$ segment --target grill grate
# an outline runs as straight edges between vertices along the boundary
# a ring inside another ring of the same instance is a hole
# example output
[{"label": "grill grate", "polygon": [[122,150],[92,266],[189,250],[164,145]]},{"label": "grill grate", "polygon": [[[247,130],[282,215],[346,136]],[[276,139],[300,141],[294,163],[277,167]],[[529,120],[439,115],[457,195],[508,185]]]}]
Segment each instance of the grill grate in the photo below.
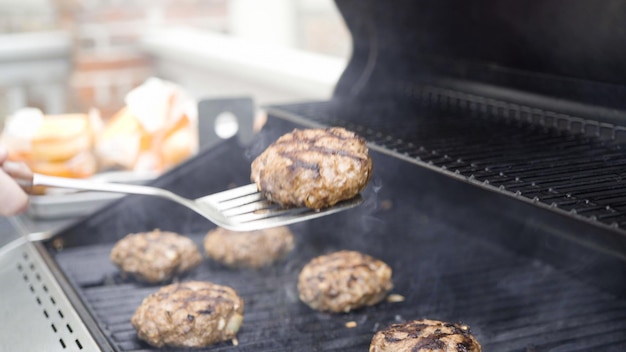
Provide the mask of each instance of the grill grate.
[{"label": "grill grate", "polygon": [[[421,318],[461,322],[469,325],[486,351],[579,351],[586,350],[623,351],[626,344],[626,300],[596,289],[537,260],[517,255],[483,240],[500,234],[501,228],[478,220],[471,225],[458,226],[452,219],[473,216],[466,206],[453,204],[436,194],[427,192],[430,186],[417,176],[413,165],[379,153],[373,153],[375,167],[370,186],[364,192],[365,203],[353,210],[291,226],[296,238],[295,250],[283,263],[260,270],[230,270],[207,260],[182,280],[207,280],[235,288],[246,302],[244,324],[238,337],[239,347],[224,342],[205,350],[214,351],[366,351],[374,332],[398,321]],[[120,351],[149,351],[156,350],[137,339],[129,320],[142,299],[159,288],[122,279],[108,257],[116,239],[129,232],[150,230],[155,227],[185,233],[199,245],[211,225],[192,213],[177,213],[176,205],[130,196],[60,233],[56,240],[65,243],[58,251],[52,242],[47,244],[50,254],[114,348]],[[342,249],[358,250],[384,260],[393,268],[394,293],[405,296],[404,302],[381,304],[347,314],[337,315],[315,312],[299,302],[296,287],[298,272],[312,257]],[[158,179],[159,185],[193,198],[211,187],[221,188],[219,182],[248,182],[242,170],[249,171],[249,161],[240,157],[249,152],[230,141],[214,148]],[[258,140],[265,144],[294,127],[281,120],[271,119]],[[514,236],[524,236],[519,228],[511,225],[507,230]],[[229,165],[212,171],[210,179],[205,176],[212,165]],[[357,322],[356,328],[346,328],[346,322]],[[154,211],[168,216],[154,216]],[[151,227],[138,229],[138,224]],[[475,236],[476,231],[486,236]]]},{"label": "grill grate", "polygon": [[431,166],[505,193],[559,210],[611,228],[626,228],[626,152],[622,144],[626,137],[626,131],[623,127],[575,118],[570,116],[520,106],[441,89],[414,92],[415,101],[399,103],[394,101],[382,102],[349,103],[342,101],[286,105],[270,111],[278,116],[301,117],[326,125],[343,126],[359,133],[372,144],[421,164]]},{"label": "grill grate", "polygon": [[[244,326],[240,332],[238,350],[226,342],[214,347],[210,351],[301,351],[366,350],[374,331],[393,322],[419,317],[460,320],[470,325],[487,351],[543,351],[573,343],[581,350],[609,345],[608,350],[618,351],[626,345],[626,303],[582,285],[546,266],[484,246],[437,223],[422,225],[418,230],[428,234],[426,239],[413,236],[398,236],[397,240],[415,247],[415,252],[388,253],[382,257],[394,267],[395,292],[406,296],[406,301],[398,303],[385,303],[350,314],[334,315],[314,312],[298,302],[295,284],[299,270],[310,256],[302,253],[288,258],[285,264],[258,272],[250,271],[236,272],[207,261],[185,279],[209,280],[234,287],[246,302]],[[86,301],[106,334],[120,351],[139,351],[150,350],[149,346],[137,340],[130,318],[142,299],[158,288],[123,281],[114,270],[90,270],[79,275],[75,274],[76,266],[89,267],[90,261],[102,263],[107,261],[112,245],[96,245],[64,250],[56,255],[57,262],[82,290]],[[300,241],[298,248],[311,246],[316,235],[296,232]],[[466,257],[463,263],[440,260],[452,256]],[[357,328],[349,329],[344,326],[349,321],[357,322]],[[456,248],[449,244],[463,241],[464,248]],[[197,242],[201,242],[202,234],[189,235]],[[367,247],[374,246],[385,239],[377,239]],[[94,286],[95,276],[102,282]],[[433,265],[437,266],[438,273],[431,270]],[[416,263],[414,257],[422,258]]]}]

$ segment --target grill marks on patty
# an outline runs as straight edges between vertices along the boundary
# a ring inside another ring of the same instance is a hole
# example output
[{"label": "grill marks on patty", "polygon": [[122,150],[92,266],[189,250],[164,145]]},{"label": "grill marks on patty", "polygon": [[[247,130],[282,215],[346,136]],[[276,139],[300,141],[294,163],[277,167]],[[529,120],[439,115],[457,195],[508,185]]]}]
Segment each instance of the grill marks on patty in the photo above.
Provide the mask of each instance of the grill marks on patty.
[{"label": "grill marks on patty", "polygon": [[282,146],[292,150],[283,151],[278,154],[291,160],[295,164],[307,165],[306,168],[319,169],[319,164],[314,168],[312,164],[299,159],[299,154],[305,151],[319,154],[322,156],[331,156],[336,155],[349,158],[361,162],[365,161],[369,158],[359,153],[349,150],[342,149],[345,143],[340,143],[344,141],[350,142],[356,140],[360,143],[366,143],[363,139],[355,135],[349,136],[342,135],[335,132],[338,129],[328,128],[324,130],[325,134],[300,134],[294,133],[292,140],[286,140],[275,143],[276,146]]},{"label": "grill marks on patty", "polygon": [[[307,147],[302,149],[290,151],[284,151],[278,154],[291,160],[295,163],[302,162],[298,157],[298,153],[306,151],[320,154],[326,156],[336,155],[353,159],[357,161],[364,161],[368,159],[358,154],[356,154],[348,151],[328,148],[327,147],[312,145],[304,145]],[[303,141],[293,141],[289,142],[284,142],[276,145],[291,146],[296,145],[299,143],[303,143]]]},{"label": "grill marks on patty", "polygon": [[[166,292],[156,293],[155,295],[158,300],[171,300],[171,302],[178,303],[178,310],[188,310],[190,304],[196,305],[198,304],[205,308],[195,311],[196,314],[203,315],[212,314],[217,306],[222,304],[231,305],[236,304],[232,297],[235,297],[232,290],[228,291],[217,286],[216,286],[194,290],[182,284],[176,284],[175,289],[170,292]],[[188,314],[188,316],[193,316],[192,314]]]},{"label": "grill marks on patty", "polygon": [[[349,253],[354,257],[355,260],[349,261],[342,257],[339,253],[348,253],[347,250],[330,255],[317,257],[310,265],[317,265],[317,276],[312,276],[307,278],[308,281],[315,280],[323,280],[327,274],[339,271],[346,272],[350,272],[355,270],[358,268],[364,268],[371,272],[375,272],[380,265],[370,257],[358,252],[353,252]],[[350,274],[350,279],[352,282],[355,278],[353,274]]]},{"label": "grill marks on patty", "polygon": [[370,352],[424,352],[431,351],[454,352],[482,352],[481,346],[471,333],[468,327],[450,323],[432,320],[415,320],[399,324],[393,324],[390,327],[375,334],[370,345]]},{"label": "grill marks on patty", "polygon": [[131,322],[137,331],[139,338],[155,346],[203,347],[218,342],[234,339],[243,319],[244,302],[232,288],[218,285],[208,282],[191,281],[182,283],[165,286],[145,299],[132,317]]},{"label": "grill marks on patty", "polygon": [[202,256],[194,242],[187,237],[171,232],[157,230],[149,232],[129,234],[115,244],[110,255],[112,262],[118,266],[123,273],[128,274],[141,281],[156,283],[169,280],[176,276],[192,269],[199,265],[202,260]]},{"label": "grill marks on patty", "polygon": [[283,152],[278,154],[282,156],[289,159],[293,162],[289,165],[290,171],[295,172],[298,168],[308,169],[316,172],[318,177],[320,176],[320,167],[319,163],[312,162],[308,162],[298,159],[295,155],[291,155],[292,153]]},{"label": "grill marks on patty", "polygon": [[341,128],[295,130],[281,137],[252,162],[251,179],[267,198],[284,206],[304,206],[316,209],[331,206],[342,200],[352,198],[365,187],[371,176],[372,164],[365,141],[354,133]]},{"label": "grill marks on patty", "polygon": [[318,310],[336,312],[345,312],[365,306],[373,305],[381,301],[393,286],[391,279],[392,269],[383,262],[362,253],[351,251],[341,251],[318,257],[309,262],[302,270],[299,276],[298,287],[300,299],[312,308]]},{"label": "grill marks on patty", "polygon": [[238,232],[230,231],[220,227],[210,231],[204,239],[204,246],[206,254],[212,259],[230,267],[239,267],[258,268],[269,265],[285,257],[293,250],[295,241],[293,234],[288,227],[283,226],[254,231]]}]

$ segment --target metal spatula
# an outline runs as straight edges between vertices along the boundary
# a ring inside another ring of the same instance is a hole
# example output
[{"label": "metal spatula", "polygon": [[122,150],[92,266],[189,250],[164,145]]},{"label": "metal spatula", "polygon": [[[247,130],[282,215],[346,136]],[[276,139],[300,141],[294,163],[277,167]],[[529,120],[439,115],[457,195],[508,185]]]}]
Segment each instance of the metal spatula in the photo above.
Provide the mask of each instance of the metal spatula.
[{"label": "metal spatula", "polygon": [[193,200],[187,199],[167,190],[147,186],[112,183],[48,176],[30,172],[24,165],[6,162],[2,168],[17,181],[29,193],[33,186],[42,186],[81,190],[133,194],[157,196],[168,199],[185,206],[203,216],[217,225],[233,231],[249,231],[291,224],[316,218],[352,208],[360,204],[363,200],[360,195],[348,200],[343,201],[331,207],[319,210],[304,208],[283,208],[279,205],[268,201],[257,189],[256,185],[252,184],[209,195]]}]

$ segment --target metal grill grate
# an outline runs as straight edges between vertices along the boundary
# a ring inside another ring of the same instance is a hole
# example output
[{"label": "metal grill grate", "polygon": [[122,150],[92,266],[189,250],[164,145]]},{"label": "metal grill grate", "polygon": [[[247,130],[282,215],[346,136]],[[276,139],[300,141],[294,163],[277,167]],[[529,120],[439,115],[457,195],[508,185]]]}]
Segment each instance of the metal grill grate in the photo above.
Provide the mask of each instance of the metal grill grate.
[{"label": "metal grill grate", "polygon": [[[617,351],[626,348],[626,303],[582,285],[545,266],[483,246],[439,224],[420,226],[427,239],[409,235],[399,236],[394,239],[415,249],[411,252],[402,250],[390,251],[383,257],[394,267],[395,292],[406,296],[406,301],[399,303],[385,303],[350,314],[334,315],[313,312],[298,301],[295,285],[299,270],[311,256],[306,253],[291,256],[285,264],[259,272],[249,271],[235,272],[211,263],[205,263],[186,279],[208,280],[234,287],[246,302],[244,325],[239,335],[239,345],[236,349],[229,343],[222,343],[209,350],[214,351],[366,351],[373,332],[393,322],[419,317],[446,319],[461,319],[472,327],[487,351],[547,351],[577,351],[609,346],[608,350]],[[104,331],[120,351],[145,351],[153,349],[137,339],[129,319],[143,299],[157,288],[121,280],[114,269],[102,272],[102,263],[108,261],[111,245],[96,245],[66,250],[56,255],[56,260],[82,290],[85,298]],[[317,235],[297,233],[303,240],[298,246],[305,253]],[[436,260],[453,256],[465,258],[462,263]],[[357,322],[357,328],[349,329],[344,325],[351,320]],[[462,249],[450,244],[461,241],[465,242]],[[190,235],[199,243],[203,235]],[[94,284],[93,278],[98,278],[101,284]],[[437,272],[431,270],[432,264],[437,266]],[[367,246],[376,246],[380,239]]]},{"label": "metal grill grate", "polygon": [[502,192],[613,228],[626,228],[626,152],[622,143],[626,135],[626,128],[591,121],[441,89],[433,89],[415,92],[412,103],[388,101],[352,103],[334,102],[296,104],[269,110],[275,115],[290,118],[302,117],[322,124],[343,126],[359,133],[373,145],[423,165],[427,165]]},{"label": "metal grill grate", "polygon": [[[230,270],[207,260],[182,280],[206,280],[234,287],[245,300],[244,324],[238,337],[239,347],[223,343],[204,350],[217,351],[365,351],[375,331],[397,321],[424,318],[467,323],[487,351],[623,351],[626,347],[626,300],[601,291],[535,259],[519,256],[485,240],[507,231],[514,237],[525,237],[524,229],[512,224],[503,230],[501,225],[488,222],[470,207],[447,200],[422,179],[413,165],[379,153],[372,153],[376,165],[371,183],[364,192],[365,203],[349,211],[292,226],[296,241],[295,250],[284,262],[262,270]],[[126,233],[150,230],[156,227],[185,233],[199,244],[211,226],[202,218],[172,204],[131,196],[79,223],[55,238],[65,244],[59,251],[51,242],[47,246],[53,259],[68,279],[97,323],[93,328],[103,333],[118,351],[149,351],[156,350],[138,340],[129,320],[143,298],[159,288],[122,279],[108,257],[115,240]],[[407,298],[403,302],[383,303],[347,314],[336,315],[316,312],[299,302],[296,286],[298,272],[312,257],[342,249],[358,250],[384,260],[393,268],[394,292]],[[191,197],[227,182],[248,182],[249,160],[241,157],[249,153],[232,140],[205,152],[157,180],[158,185]],[[253,149],[267,143],[296,126],[279,119],[271,119]],[[461,226],[453,220],[462,218],[474,220]],[[354,329],[345,326],[351,321],[358,323]],[[229,165],[215,170],[212,165]],[[577,261],[573,267],[587,264]],[[382,133],[379,140],[388,140]]]}]

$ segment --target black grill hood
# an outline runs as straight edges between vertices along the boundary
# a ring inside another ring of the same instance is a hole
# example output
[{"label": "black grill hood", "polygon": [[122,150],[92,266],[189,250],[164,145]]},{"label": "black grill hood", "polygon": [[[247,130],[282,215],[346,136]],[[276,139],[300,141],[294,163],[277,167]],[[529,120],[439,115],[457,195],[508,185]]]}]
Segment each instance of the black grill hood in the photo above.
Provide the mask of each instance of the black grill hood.
[{"label": "black grill hood", "polygon": [[600,114],[606,119],[618,119],[619,112],[613,110],[626,110],[626,26],[626,2],[613,0],[586,1],[536,0],[517,2],[490,0],[467,1],[459,0],[426,1],[420,0],[367,1],[355,0],[336,0],[337,4],[353,37],[354,47],[352,58],[337,87],[335,97],[397,96],[407,84],[436,84],[442,86],[461,87],[466,91],[490,95],[504,95],[510,101],[530,99],[563,110],[580,109],[579,104],[608,108]]}]

